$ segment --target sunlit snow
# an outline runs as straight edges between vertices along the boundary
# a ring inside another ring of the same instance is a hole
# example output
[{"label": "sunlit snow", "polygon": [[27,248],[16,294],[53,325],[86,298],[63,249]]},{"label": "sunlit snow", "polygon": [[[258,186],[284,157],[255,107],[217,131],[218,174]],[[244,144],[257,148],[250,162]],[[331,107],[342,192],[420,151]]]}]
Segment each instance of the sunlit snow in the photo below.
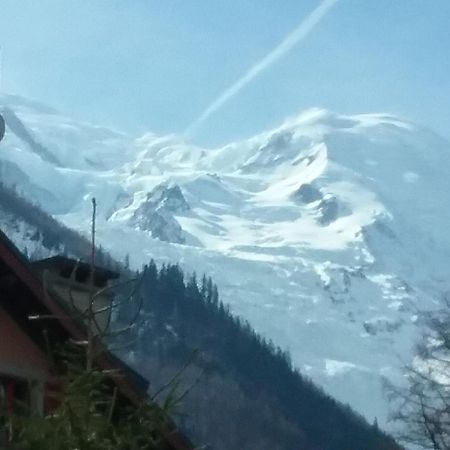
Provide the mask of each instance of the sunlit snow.
[{"label": "sunlit snow", "polygon": [[[89,232],[90,198],[96,196],[99,206],[98,234],[100,244],[121,259],[128,253],[135,268],[150,260],[178,262],[188,271],[205,272],[218,283],[222,297],[234,312],[248,319],[254,328],[290,352],[296,365],[333,395],[350,404],[372,421],[376,416],[379,424],[386,424],[388,406],[381,389],[382,376],[397,379],[402,362],[411,358],[413,345],[419,333],[419,312],[434,307],[442,292],[448,289],[450,250],[450,179],[447,174],[450,163],[450,144],[433,133],[407,121],[385,114],[345,116],[313,108],[273,129],[249,139],[211,150],[183,142],[179,137],[148,134],[137,139],[115,131],[73,121],[49,109],[17,97],[2,96],[0,102],[13,110],[37,142],[58,158],[60,166],[44,160],[18,135],[8,131],[0,155],[2,165],[8,163],[8,176],[2,175],[5,183],[13,184],[67,225],[84,232]],[[163,184],[179,187],[189,209],[178,210],[169,197],[149,205],[156,220],[172,225],[178,244],[161,240],[140,226],[134,212]]]}]

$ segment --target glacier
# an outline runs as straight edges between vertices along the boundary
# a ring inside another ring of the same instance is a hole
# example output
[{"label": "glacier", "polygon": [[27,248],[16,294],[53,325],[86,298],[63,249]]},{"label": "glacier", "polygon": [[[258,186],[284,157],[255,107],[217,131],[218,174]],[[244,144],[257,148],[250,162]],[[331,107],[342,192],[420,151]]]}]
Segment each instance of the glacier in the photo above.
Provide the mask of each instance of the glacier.
[{"label": "glacier", "polygon": [[[390,114],[343,115],[315,107],[285,121],[281,125],[250,138],[212,149],[200,147],[176,135],[160,136],[152,133],[136,138],[122,132],[77,121],[39,103],[16,96],[4,94],[0,96],[0,110],[6,118],[7,132],[0,146],[0,180],[36,202],[64,224],[85,234],[89,233],[92,196],[98,200],[98,242],[115,257],[123,260],[127,254],[136,269],[153,258],[157,263],[178,262],[186,271],[209,274],[219,286],[221,298],[257,331],[290,353],[296,367],[336,398],[351,405],[357,411],[389,430],[388,404],[383,391],[384,378],[402,384],[401,366],[410,361],[423,326],[423,313],[437,307],[449,288],[450,234],[446,231],[450,220],[450,178],[446,175],[450,162],[450,143],[430,130]],[[17,225],[12,237],[24,244]],[[1,227],[11,228],[10,218]]]}]

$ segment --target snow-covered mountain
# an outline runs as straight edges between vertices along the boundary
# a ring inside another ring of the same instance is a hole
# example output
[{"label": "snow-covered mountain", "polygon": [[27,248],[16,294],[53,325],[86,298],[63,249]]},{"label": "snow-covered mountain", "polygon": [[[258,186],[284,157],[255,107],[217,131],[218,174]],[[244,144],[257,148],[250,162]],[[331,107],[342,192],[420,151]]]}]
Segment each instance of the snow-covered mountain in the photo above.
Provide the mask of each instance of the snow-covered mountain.
[{"label": "snow-covered mountain", "polygon": [[68,226],[87,233],[89,226],[91,197],[96,196],[99,206],[98,232],[100,244],[121,260],[129,253],[132,265],[139,266],[149,260],[178,262],[187,270],[210,274],[219,285],[222,299],[257,330],[291,352],[295,366],[339,399],[349,403],[358,411],[384,425],[388,408],[381,386],[382,377],[400,380],[399,367],[408,360],[421,328],[420,312],[434,307],[449,286],[450,236],[446,229],[450,221],[450,180],[446,173],[450,163],[450,144],[434,133],[402,119],[385,114],[345,116],[314,108],[284,122],[281,126],[246,140],[213,149],[199,148],[175,136],[146,135],[137,139],[118,132],[74,121],[49,108],[18,97],[2,95],[0,105],[8,126],[5,139],[0,145],[0,176],[3,183],[14,186]]}]

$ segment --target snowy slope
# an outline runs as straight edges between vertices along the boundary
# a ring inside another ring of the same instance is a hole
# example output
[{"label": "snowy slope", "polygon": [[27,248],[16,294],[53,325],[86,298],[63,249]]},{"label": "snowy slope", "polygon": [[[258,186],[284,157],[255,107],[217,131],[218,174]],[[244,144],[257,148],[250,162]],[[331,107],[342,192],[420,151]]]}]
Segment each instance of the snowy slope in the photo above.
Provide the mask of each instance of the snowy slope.
[{"label": "snowy slope", "polygon": [[42,204],[49,212],[69,226],[84,232],[89,228],[90,197],[96,195],[100,207],[99,232],[100,243],[121,259],[129,252],[132,264],[138,266],[152,258],[158,261],[178,261],[184,268],[211,275],[218,282],[222,298],[257,330],[291,352],[295,365],[335,396],[347,402],[370,419],[385,422],[388,408],[381,389],[382,376],[398,380],[401,363],[408,360],[420,329],[420,312],[435,307],[438,297],[448,289],[448,263],[450,259],[450,235],[446,230],[450,219],[450,181],[445,172],[450,164],[450,144],[431,132],[405,120],[384,114],[344,116],[318,109],[309,110],[260,135],[216,149],[199,148],[173,136],[146,135],[136,139],[114,131],[71,120],[50,109],[18,97],[0,96],[0,105],[16,118],[15,126],[9,128],[0,154],[0,175],[4,183],[17,185],[20,191]]}]

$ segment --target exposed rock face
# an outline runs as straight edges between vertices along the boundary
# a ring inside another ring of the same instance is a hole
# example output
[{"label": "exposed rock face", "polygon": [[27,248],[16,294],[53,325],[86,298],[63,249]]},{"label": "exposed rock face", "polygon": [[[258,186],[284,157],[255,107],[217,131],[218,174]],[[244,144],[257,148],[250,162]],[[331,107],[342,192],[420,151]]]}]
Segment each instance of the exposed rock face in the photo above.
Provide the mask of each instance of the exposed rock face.
[{"label": "exposed rock face", "polygon": [[320,212],[319,223],[322,225],[328,225],[333,222],[338,218],[339,214],[339,206],[338,201],[336,197],[332,196],[324,199],[321,201],[318,208]]},{"label": "exposed rock face", "polygon": [[166,182],[157,186],[152,192],[147,195],[147,201],[154,206],[155,210],[173,213],[184,213],[190,209],[189,205],[186,201],[180,188],[178,185],[169,186]]},{"label": "exposed rock face", "polygon": [[[160,263],[177,260],[187,272],[208,273],[218,282],[222,300],[260,332],[291,353],[295,366],[333,395],[373,420],[376,415],[380,424],[386,424],[388,406],[379,381],[386,376],[394,380],[400,368],[398,353],[408,362],[420,330],[417,312],[435,308],[439,293],[448,291],[448,263],[450,252],[449,216],[450,180],[445,170],[450,166],[450,143],[423,128],[387,114],[344,116],[313,109],[253,138],[208,150],[188,144],[177,137],[150,134],[136,140],[119,132],[77,122],[24,99],[0,95],[0,104],[12,109],[26,130],[16,123],[15,132],[9,127],[0,147],[0,179],[40,204],[68,226],[89,233],[90,198],[96,196],[99,206],[99,240],[119,260],[130,252],[137,268],[151,258]],[[38,224],[26,232],[11,225],[6,214],[0,214],[1,225],[30,255],[45,236],[35,234]],[[52,163],[35,143],[55,153],[62,166]],[[56,197],[57,201],[45,195],[46,191]]]},{"label": "exposed rock face", "polygon": [[304,183],[294,192],[292,196],[295,202],[300,202],[306,204],[312,203],[319,200],[323,198],[322,194],[319,189],[308,183]]},{"label": "exposed rock face", "polygon": [[385,317],[378,317],[370,320],[364,321],[363,326],[366,332],[372,335],[375,335],[383,333],[391,333],[396,331],[402,325],[401,321],[395,320]]},{"label": "exposed rock face", "polygon": [[0,142],[3,139],[5,131],[5,122],[2,115],[0,115]]},{"label": "exposed rock face", "polygon": [[185,243],[185,239],[183,235],[183,231],[181,227],[173,217],[167,216],[157,212],[153,212],[146,216],[144,220],[141,221],[140,228],[151,232],[152,237],[156,238],[163,241],[182,244]]},{"label": "exposed rock face", "polygon": [[182,244],[186,242],[183,230],[173,215],[185,213],[190,209],[189,205],[186,201],[180,188],[178,185],[169,186],[168,184],[164,183],[159,185],[152,191],[148,194],[146,199],[136,210],[131,220],[131,224],[144,231],[150,232],[153,237],[163,241]]},{"label": "exposed rock face", "polygon": [[[3,108],[2,113],[5,121],[11,131],[18,137],[28,144],[31,150],[40,156],[44,160],[57,166],[61,166],[61,164],[52,152],[51,152],[41,144],[37,142],[30,132],[25,126],[22,122],[12,110],[8,108]],[[0,129],[0,135],[3,136],[3,135]]]},{"label": "exposed rock face", "polygon": [[117,210],[131,205],[133,200],[131,195],[130,195],[124,191],[120,191],[117,195],[109,210],[106,211],[105,216],[107,220],[109,220]]},{"label": "exposed rock face", "polygon": [[317,221],[321,226],[326,226],[338,219],[343,212],[336,197],[328,194],[324,195],[320,189],[309,183],[304,183],[295,191],[291,195],[292,200],[299,205],[309,205],[318,202],[318,204],[314,206],[318,213]]},{"label": "exposed rock face", "polygon": [[283,161],[290,160],[289,144],[292,139],[292,133],[288,132],[281,132],[275,134],[269,138],[267,142],[260,146],[257,153],[246,162],[243,167],[243,170],[247,172],[257,170],[271,170],[273,166]]}]

